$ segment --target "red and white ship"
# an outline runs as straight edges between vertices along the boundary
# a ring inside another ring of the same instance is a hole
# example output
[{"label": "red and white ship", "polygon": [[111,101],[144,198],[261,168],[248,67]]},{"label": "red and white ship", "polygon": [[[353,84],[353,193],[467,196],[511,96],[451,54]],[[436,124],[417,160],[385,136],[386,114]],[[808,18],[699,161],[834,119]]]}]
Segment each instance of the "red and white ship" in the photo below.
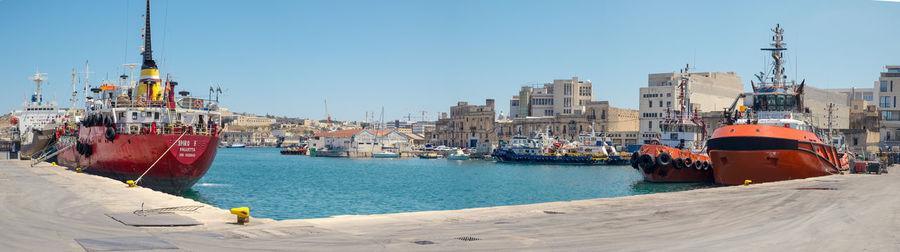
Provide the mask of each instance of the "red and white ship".
[{"label": "red and white ship", "polygon": [[688,90],[689,81],[688,66],[681,73],[682,78],[678,86],[679,94],[678,98],[680,107],[679,111],[667,111],[666,118],[661,124],[661,133],[659,139],[653,139],[650,144],[643,145],[640,150],[632,154],[631,163],[634,168],[640,170],[645,180],[651,182],[711,182],[713,178],[710,159],[705,153],[706,129],[706,124],[698,115],[697,111],[691,107],[690,96]]},{"label": "red and white ship", "polygon": [[168,79],[164,83],[160,78],[159,71],[152,57],[150,23],[150,4],[148,0],[145,17],[143,59],[138,83],[125,80],[129,78],[124,74],[118,84],[105,83],[100,87],[90,89],[92,96],[86,97],[85,114],[76,132],[67,134],[61,138],[57,146],[61,150],[65,149],[57,158],[61,165],[83,169],[87,172],[113,178],[121,181],[132,180],[138,185],[178,195],[189,188],[205,175],[214,159],[220,139],[219,135],[221,120],[217,99],[211,99],[213,91],[217,97],[220,90],[210,89],[210,100],[191,97],[189,92],[182,91],[175,94],[177,83]]}]

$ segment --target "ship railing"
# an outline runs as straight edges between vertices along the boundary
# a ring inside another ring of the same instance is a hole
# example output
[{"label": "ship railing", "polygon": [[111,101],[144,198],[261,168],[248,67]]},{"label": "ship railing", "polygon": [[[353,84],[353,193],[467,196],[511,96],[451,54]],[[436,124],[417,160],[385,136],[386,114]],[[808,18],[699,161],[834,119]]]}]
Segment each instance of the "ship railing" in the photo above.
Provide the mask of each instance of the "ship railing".
[{"label": "ship railing", "polygon": [[217,125],[191,124],[192,125],[179,123],[175,124],[163,125],[156,126],[154,130],[152,123],[145,123],[142,122],[138,123],[117,123],[117,134],[138,135],[147,135],[151,134],[160,135],[180,135],[185,132],[189,135],[214,136],[218,136],[221,131],[221,127]]},{"label": "ship railing", "polygon": [[[169,103],[164,100],[149,100],[144,99],[136,100],[121,97],[117,99],[108,99],[103,102],[105,106],[116,108],[164,108],[169,107]],[[174,108],[191,109],[206,111],[218,111],[219,109],[218,102],[214,100],[187,97],[183,97],[174,102]]]}]

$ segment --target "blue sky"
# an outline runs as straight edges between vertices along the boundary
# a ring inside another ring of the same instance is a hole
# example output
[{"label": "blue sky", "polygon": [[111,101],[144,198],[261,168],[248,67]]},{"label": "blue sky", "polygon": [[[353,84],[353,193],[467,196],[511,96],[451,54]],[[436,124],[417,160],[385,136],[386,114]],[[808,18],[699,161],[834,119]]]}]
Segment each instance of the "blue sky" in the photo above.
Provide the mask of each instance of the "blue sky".
[{"label": "blue sky", "polygon": [[[487,97],[497,99],[498,109],[508,113],[508,100],[521,86],[577,76],[593,82],[595,100],[608,100],[616,107],[637,108],[638,87],[646,85],[648,73],[673,72],[690,62],[699,71],[736,71],[747,85],[755,72],[763,71],[765,56],[759,49],[768,45],[773,25],[780,23],[785,30],[789,78],[806,79],[809,84],[820,88],[871,87],[884,65],[900,65],[900,3],[869,1],[175,1],[157,0],[152,3],[154,56],[164,73],[172,74],[181,87],[205,97],[210,81],[220,82],[227,92],[222,96],[223,105],[234,111],[324,119],[323,99],[327,97],[330,114],[337,120],[362,120],[366,111],[386,110],[386,120],[404,117],[412,111],[445,112],[459,100],[481,105]],[[122,74],[122,63],[138,63],[144,1],[50,1],[0,0],[0,112],[20,108],[23,95],[32,91],[34,85],[28,79],[37,67],[49,75],[50,85],[44,95],[68,106],[72,69],[83,73],[85,60],[91,61],[92,83]]]}]

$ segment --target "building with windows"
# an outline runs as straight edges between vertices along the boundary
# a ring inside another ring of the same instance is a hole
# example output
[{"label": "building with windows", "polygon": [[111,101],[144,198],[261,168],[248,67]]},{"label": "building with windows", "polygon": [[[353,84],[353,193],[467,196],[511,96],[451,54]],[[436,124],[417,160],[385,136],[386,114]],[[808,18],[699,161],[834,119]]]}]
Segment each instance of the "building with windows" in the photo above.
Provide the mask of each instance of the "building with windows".
[{"label": "building with windows", "polygon": [[621,146],[637,144],[638,111],[634,110],[611,107],[607,101],[592,101],[585,104],[583,113],[576,115],[562,115],[538,117],[514,118],[498,123],[496,133],[502,141],[509,141],[516,136],[532,136],[539,132],[545,133],[551,137],[561,140],[571,141],[578,139],[579,134],[592,132],[599,133],[606,133],[614,143]]},{"label": "building with windows", "polygon": [[449,117],[443,116],[436,123],[433,131],[426,133],[427,142],[437,145],[443,145],[451,147],[461,147],[463,148],[476,147],[481,143],[490,145],[497,143],[497,135],[495,131],[496,117],[494,99],[486,99],[485,105],[470,105],[466,102],[460,102],[455,106],[451,107]]},{"label": "building with windows", "polygon": [[882,125],[880,131],[881,143],[882,147],[891,148],[895,148],[900,147],[900,108],[897,103],[897,97],[900,96],[900,65],[890,65],[885,67],[886,71],[880,73],[879,79],[874,83],[875,95],[877,98],[877,108],[880,112]]},{"label": "building with windows", "polygon": [[545,83],[542,87],[532,86],[523,86],[519,92],[519,95],[513,97],[510,101],[510,119],[517,118],[563,115],[578,115],[583,113],[588,102],[593,101],[592,86],[590,80],[584,81],[579,80],[577,76],[570,79],[559,79],[555,80],[551,83]]},{"label": "building with windows", "polygon": [[[673,73],[654,73],[648,75],[648,86],[640,88],[639,94],[640,138],[640,143],[646,143],[659,135],[661,127],[660,122],[664,120],[667,113],[674,113],[680,111],[678,98],[680,92],[677,87],[684,74],[672,72]],[[732,105],[744,89],[739,76],[734,72],[700,72],[687,74],[690,80],[686,91],[690,99],[690,103],[687,109],[695,109],[702,113],[706,111],[720,111]],[[737,105],[743,104],[739,99]]]}]

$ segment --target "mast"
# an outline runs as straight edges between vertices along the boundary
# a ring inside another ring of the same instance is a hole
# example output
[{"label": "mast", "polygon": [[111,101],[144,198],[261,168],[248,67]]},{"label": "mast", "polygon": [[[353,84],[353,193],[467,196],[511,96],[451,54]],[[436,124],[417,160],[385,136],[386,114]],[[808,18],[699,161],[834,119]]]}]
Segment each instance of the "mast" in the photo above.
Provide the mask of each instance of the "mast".
[{"label": "mast", "polygon": [[776,27],[772,30],[775,34],[772,38],[773,42],[770,44],[773,48],[761,48],[762,51],[770,51],[773,61],[773,68],[771,72],[772,76],[770,79],[772,85],[776,87],[785,87],[786,83],[786,77],[784,73],[785,71],[782,60],[783,56],[783,51],[787,50],[786,45],[783,41],[783,34],[784,30],[780,28],[780,24],[776,24]]},{"label": "mast", "polygon": [[31,102],[36,102],[40,105],[42,103],[41,88],[41,82],[45,81],[48,78],[44,77],[48,74],[44,73],[40,73],[36,69],[36,72],[34,76],[29,79],[33,81],[34,81],[36,85],[36,88],[34,94],[33,94]]},{"label": "mast", "polygon": [[161,90],[159,86],[161,81],[159,71],[155,62],[152,57],[150,12],[150,0],[147,0],[146,5],[146,12],[144,16],[145,22],[145,26],[143,30],[144,45],[141,53],[143,57],[141,68],[137,97],[146,97],[148,101],[155,100],[161,100]]}]

